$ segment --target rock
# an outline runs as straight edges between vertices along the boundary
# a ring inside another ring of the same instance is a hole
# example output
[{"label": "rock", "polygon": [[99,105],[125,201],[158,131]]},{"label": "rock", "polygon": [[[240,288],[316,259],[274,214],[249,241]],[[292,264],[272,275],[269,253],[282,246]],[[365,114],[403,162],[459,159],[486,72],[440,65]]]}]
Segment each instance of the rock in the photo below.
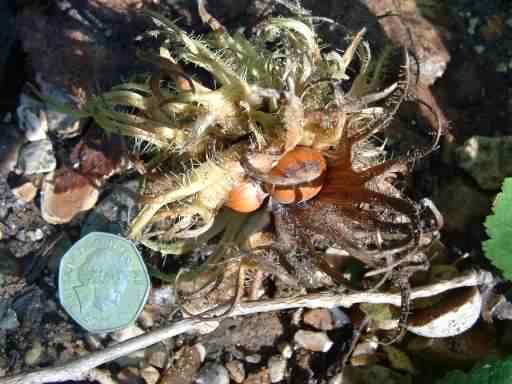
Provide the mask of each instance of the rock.
[{"label": "rock", "polygon": [[111,337],[114,341],[119,342],[125,341],[134,337],[139,336],[145,333],[143,330],[134,324],[133,324],[129,326],[111,333]]},{"label": "rock", "polygon": [[194,345],[193,348],[196,349],[199,354],[201,364],[202,363],[203,363],[206,357],[207,353],[206,349],[204,345],[200,343],[198,343]]},{"label": "rock", "polygon": [[[170,369],[166,370],[159,384],[192,384],[201,365],[200,355],[197,349],[189,346],[184,346],[175,354],[174,361]],[[208,376],[208,378],[215,379],[215,374],[216,370],[214,366],[210,372],[208,363],[203,367],[206,371],[205,372]],[[213,381],[207,381],[204,383],[216,383]],[[195,382],[199,383],[199,379]],[[221,368],[225,371],[224,367]],[[227,371],[226,376],[227,378]]]},{"label": "rock", "polygon": [[25,180],[23,183],[11,189],[11,191],[16,198],[24,203],[32,202],[36,196],[39,189],[29,180]]},{"label": "rock", "polygon": [[152,366],[148,366],[140,370],[140,376],[144,379],[146,384],[157,384],[160,378],[160,374],[158,370]]},{"label": "rock", "polygon": [[[69,114],[67,114],[57,111],[50,106],[44,110],[46,118],[48,132],[55,135],[61,139],[68,139],[77,136],[80,132],[83,121],[83,119],[79,119]],[[61,88],[43,80],[41,76],[37,76],[37,82],[41,87],[41,91],[43,95],[50,97],[55,101],[63,104],[64,105],[78,105],[78,100],[72,97]]]},{"label": "rock", "polygon": [[163,343],[158,343],[150,347],[145,350],[145,361],[149,364],[157,368],[164,369],[167,365],[169,358],[169,353],[166,347]]},{"label": "rock", "polygon": [[28,366],[33,366],[37,365],[40,361],[42,357],[44,350],[42,345],[40,341],[36,340],[32,345],[30,349],[25,353],[24,358],[24,363]]},{"label": "rock", "polygon": [[262,369],[257,372],[252,373],[248,375],[246,380],[242,383],[245,384],[270,384],[270,378],[267,369]]},{"label": "rock", "polygon": [[11,308],[7,308],[0,317],[0,330],[5,331],[12,331],[19,327],[20,324],[18,320],[18,316],[16,314]]},{"label": "rock", "polygon": [[196,382],[198,384],[229,384],[229,377],[228,372],[225,367],[219,364],[213,363],[206,363],[200,370]]},{"label": "rock", "polygon": [[[114,187],[108,195],[99,202],[87,216],[81,230],[81,237],[89,233],[95,231],[109,232],[114,234],[123,233],[133,217],[138,213],[138,189],[139,185],[138,180],[131,180]],[[173,293],[170,297],[174,297]]]},{"label": "rock", "polygon": [[276,339],[283,335],[283,326],[279,317],[275,312],[268,312],[244,317],[242,321],[238,319],[227,319],[223,321],[219,328],[209,335],[206,342],[208,350],[215,350],[231,346],[235,348],[240,345],[244,345],[244,351],[248,354],[255,353],[261,350],[261,348],[266,346],[271,347],[276,344]]},{"label": "rock", "polygon": [[140,373],[139,369],[135,367],[124,367],[117,375],[117,379],[120,384],[141,384]]},{"label": "rock", "polygon": [[350,318],[344,311],[337,307],[335,307],[330,309],[330,312],[332,316],[334,322],[334,326],[335,328],[339,328],[343,327],[347,325],[352,325],[352,322]]},{"label": "rock", "polygon": [[[446,33],[441,26],[434,26],[426,19],[421,16],[418,12],[415,0],[406,0],[401,3],[400,13],[402,17],[380,17],[379,22],[389,38],[396,45],[408,48],[415,56],[418,61],[420,73],[420,82],[426,85],[432,85],[435,81],[443,75],[450,60],[450,54],[444,43],[447,38]],[[376,15],[382,15],[391,9],[395,9],[393,0],[368,0],[367,3],[369,9]]]},{"label": "rock", "polygon": [[47,139],[42,139],[44,140],[33,141],[26,144],[21,148],[18,161],[18,167],[21,172],[26,175],[30,175],[50,172],[55,170],[57,164],[51,141]]},{"label": "rock", "polygon": [[503,160],[509,158],[512,153],[512,136],[504,136],[495,138],[491,137],[473,136],[465,142],[461,148],[456,149],[456,160],[457,164],[471,175],[484,190],[499,190],[505,177],[512,176],[512,162]]},{"label": "rock", "polygon": [[245,361],[251,364],[258,364],[261,360],[261,355],[257,354],[251,354],[245,356]]},{"label": "rock", "polygon": [[102,348],[102,343],[100,339],[100,338],[93,334],[89,333],[88,333],[84,336],[84,340],[87,345],[91,351],[94,351]]},{"label": "rock", "polygon": [[151,291],[148,300],[148,304],[159,306],[164,306],[162,307],[170,306],[174,307],[176,301],[175,296],[175,290],[173,285],[169,284],[164,284],[159,287],[154,287]]},{"label": "rock", "polygon": [[317,352],[326,352],[332,347],[333,343],[329,338],[326,333],[322,332],[318,332],[299,330],[294,334],[294,341],[301,347],[307,350]]},{"label": "rock", "polygon": [[69,168],[61,168],[61,169],[47,176],[43,181],[41,202],[41,212],[44,220],[51,224],[61,224],[69,222],[79,213],[90,209],[95,205],[99,195],[98,189],[84,176]]},{"label": "rock", "polygon": [[237,360],[233,360],[226,363],[225,366],[232,380],[239,384],[243,382],[245,378],[245,369],[243,363]]},{"label": "rock", "polygon": [[377,353],[377,349],[379,348],[379,344],[374,340],[366,340],[357,344],[355,348],[350,359],[350,364],[353,366],[365,366],[377,363],[379,359]]},{"label": "rock", "polygon": [[32,231],[29,230],[27,231],[24,230],[17,233],[16,238],[21,241],[26,242],[35,242],[43,239],[44,237],[44,233],[41,229],[37,228],[36,230]]},{"label": "rock", "polygon": [[334,329],[334,321],[331,312],[327,309],[313,309],[305,312],[303,318],[304,323],[311,326],[317,330],[328,331]]},{"label": "rock", "polygon": [[279,343],[278,349],[283,357],[283,358],[288,359],[293,355],[293,350],[292,346],[288,343],[281,343],[280,345]]},{"label": "rock", "polygon": [[153,327],[154,323],[153,314],[149,311],[145,309],[141,312],[141,313],[138,318],[138,321],[143,328],[146,329]]},{"label": "rock", "polygon": [[286,373],[287,365],[287,360],[282,358],[281,356],[272,356],[269,360],[268,365],[268,369],[271,383],[276,383],[281,382],[284,378]]},{"label": "rock", "polygon": [[28,141],[41,141],[47,139],[48,123],[44,105],[40,102],[25,94],[21,94],[19,105],[16,110],[18,121],[18,126],[21,131],[25,133],[25,136]]}]

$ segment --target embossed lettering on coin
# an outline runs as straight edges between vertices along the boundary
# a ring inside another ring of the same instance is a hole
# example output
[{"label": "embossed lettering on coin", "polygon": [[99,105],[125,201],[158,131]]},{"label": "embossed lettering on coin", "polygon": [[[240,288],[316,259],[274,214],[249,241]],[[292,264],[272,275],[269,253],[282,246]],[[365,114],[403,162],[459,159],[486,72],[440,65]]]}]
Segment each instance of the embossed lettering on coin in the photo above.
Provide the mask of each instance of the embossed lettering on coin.
[{"label": "embossed lettering on coin", "polygon": [[93,232],[84,237],[69,250],[62,259],[59,274],[59,292],[62,305],[73,319],[86,329],[92,332],[105,332],[121,328],[128,325],[136,319],[146,301],[150,286],[149,277],[145,266],[135,246],[130,242],[120,237],[107,233]]}]

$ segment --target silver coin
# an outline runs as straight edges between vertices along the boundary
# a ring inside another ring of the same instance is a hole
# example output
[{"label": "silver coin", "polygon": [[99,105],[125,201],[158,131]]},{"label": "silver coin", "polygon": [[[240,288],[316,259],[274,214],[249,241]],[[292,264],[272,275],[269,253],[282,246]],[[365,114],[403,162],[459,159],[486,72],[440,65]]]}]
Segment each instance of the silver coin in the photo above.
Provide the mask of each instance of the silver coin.
[{"label": "silver coin", "polygon": [[132,242],[116,235],[100,232],[92,232],[81,239],[68,250],[61,260],[58,278],[60,302],[70,316],[81,326],[90,332],[100,333],[113,331],[130,325],[139,315],[147,299],[150,288],[150,279],[145,265],[138,251]]}]

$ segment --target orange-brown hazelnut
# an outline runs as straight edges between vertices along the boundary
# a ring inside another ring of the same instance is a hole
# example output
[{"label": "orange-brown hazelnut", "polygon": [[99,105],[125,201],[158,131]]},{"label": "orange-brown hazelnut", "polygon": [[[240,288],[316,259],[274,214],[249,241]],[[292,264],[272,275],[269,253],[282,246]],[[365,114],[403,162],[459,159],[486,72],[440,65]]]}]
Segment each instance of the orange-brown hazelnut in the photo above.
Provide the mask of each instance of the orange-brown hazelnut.
[{"label": "orange-brown hazelnut", "polygon": [[264,200],[268,195],[261,187],[259,184],[250,180],[244,180],[231,190],[225,205],[230,208],[238,212],[246,213],[255,211],[261,206]]},{"label": "orange-brown hazelnut", "polygon": [[283,204],[299,203],[310,199],[317,195],[322,188],[327,166],[325,159],[321,152],[307,147],[297,147],[289,152],[279,160],[278,164],[272,169],[270,176],[301,180],[309,176],[319,175],[311,181],[297,185],[291,186],[270,186],[271,194],[274,199]]}]

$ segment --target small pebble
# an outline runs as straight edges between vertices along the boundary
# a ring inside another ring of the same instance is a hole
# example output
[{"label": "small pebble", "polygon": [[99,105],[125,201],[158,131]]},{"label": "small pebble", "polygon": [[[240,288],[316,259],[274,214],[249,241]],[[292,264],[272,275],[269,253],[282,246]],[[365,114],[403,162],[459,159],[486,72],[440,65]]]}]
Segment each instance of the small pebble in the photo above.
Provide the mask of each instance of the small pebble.
[{"label": "small pebble", "polygon": [[34,366],[38,364],[41,359],[43,352],[43,347],[40,341],[35,341],[30,349],[25,353],[24,357],[24,361],[27,366]]},{"label": "small pebble", "polygon": [[281,356],[273,356],[269,359],[268,366],[269,374],[271,383],[277,383],[283,380],[286,372],[287,366],[287,360],[282,358]]},{"label": "small pebble", "polygon": [[46,140],[40,140],[27,143],[21,148],[18,161],[18,169],[26,175],[45,173],[51,172],[56,169],[57,162],[55,156],[52,143],[50,140],[44,139]]},{"label": "small pebble", "polygon": [[20,97],[20,104],[17,108],[16,111],[18,119],[18,125],[21,131],[25,133],[27,140],[32,141],[36,141],[46,139],[47,135],[46,133],[48,129],[47,118],[43,104],[26,95],[22,94]]},{"label": "small pebble", "polygon": [[118,379],[120,383],[136,383],[140,375],[139,369],[135,367],[124,367],[117,375],[117,379]]},{"label": "small pebble", "polygon": [[140,324],[144,329],[148,329],[154,326],[154,323],[153,314],[145,309],[141,313],[138,318],[138,320]]},{"label": "small pebble", "polygon": [[237,360],[233,360],[225,364],[225,368],[227,369],[232,380],[239,384],[243,382],[245,378],[245,369],[243,363]]},{"label": "small pebble", "polygon": [[301,347],[305,349],[310,351],[321,352],[326,352],[332,347],[333,343],[329,338],[324,332],[316,332],[310,331],[300,330],[295,333],[294,337],[294,341]]},{"label": "small pebble", "polygon": [[72,347],[70,347],[60,351],[58,358],[59,362],[62,363],[68,362],[72,360],[74,358],[75,354],[75,353]]},{"label": "small pebble", "polygon": [[116,331],[111,334],[112,339],[118,342],[121,342],[132,338],[140,335],[144,334],[144,330],[133,324],[129,326],[120,330]]},{"label": "small pebble", "polygon": [[228,372],[225,367],[219,364],[213,363],[206,363],[200,370],[196,382],[198,384],[229,384],[229,376]]},{"label": "small pebble", "polygon": [[10,308],[8,308],[3,315],[0,320],[0,328],[1,330],[10,331],[14,330],[18,328],[19,324],[18,318],[16,312]]},{"label": "small pebble", "polygon": [[253,373],[249,374],[247,378],[243,383],[244,384],[269,384],[269,379],[270,381],[269,375],[267,369],[261,369],[260,371]]},{"label": "small pebble", "polygon": [[283,357],[283,358],[287,359],[291,358],[293,354],[293,350],[292,346],[288,343],[283,343],[278,346],[278,349]]},{"label": "small pebble", "polygon": [[245,357],[245,361],[251,364],[256,364],[260,363],[261,359],[261,355],[257,354],[252,354],[250,355],[246,355]]},{"label": "small pebble", "polygon": [[327,309],[314,309],[305,311],[303,319],[305,324],[309,325],[318,330],[327,331],[334,329],[334,323],[331,312]]},{"label": "small pebble", "polygon": [[479,44],[479,45],[474,46],[474,49],[477,54],[481,54],[485,51],[485,47],[484,46]]},{"label": "small pebble", "polygon": [[86,343],[90,350],[94,351],[102,348],[102,344],[100,339],[95,335],[88,333],[84,338]]},{"label": "small pebble", "polygon": [[[72,138],[80,134],[83,118],[82,120],[68,114],[67,114],[51,108],[45,111],[46,115],[47,130],[62,139]],[[42,93],[66,105],[76,105],[76,100],[69,95],[65,90],[43,80],[42,77],[37,74],[36,76],[37,82],[41,87]]]},{"label": "small pebble", "polygon": [[496,67],[496,71],[500,73],[504,73],[508,72],[508,67],[507,63],[503,62],[499,63],[498,63]]},{"label": "small pebble", "polygon": [[342,310],[339,308],[335,307],[330,309],[331,314],[333,318],[335,328],[340,328],[350,324],[351,326],[352,322],[348,315]]},{"label": "small pebble", "polygon": [[169,354],[167,349],[165,345],[161,343],[159,343],[150,347],[145,350],[145,359],[147,363],[157,368],[164,369],[166,366],[169,358]]},{"label": "small pebble", "polygon": [[470,35],[474,35],[477,27],[479,23],[479,19],[476,17],[474,17],[469,20],[469,25],[467,30]]},{"label": "small pebble", "polygon": [[140,370],[140,376],[144,379],[146,384],[157,384],[160,378],[160,374],[158,370],[154,367],[153,366],[149,366]]},{"label": "small pebble", "polygon": [[27,180],[27,181],[11,189],[12,192],[17,199],[25,203],[27,203],[31,201],[36,197],[38,190],[38,189],[32,182]]},{"label": "small pebble", "polygon": [[207,352],[206,349],[203,344],[199,343],[197,343],[192,347],[196,349],[198,353],[200,358],[200,362],[203,363],[206,357]]},{"label": "small pebble", "polygon": [[192,384],[198,373],[198,371],[201,366],[200,357],[197,349],[186,345],[184,345],[173,355],[173,361],[168,369],[164,370],[163,375],[159,383],[160,384]]},{"label": "small pebble", "polygon": [[41,240],[44,238],[44,234],[42,230],[38,228],[33,231],[27,231],[27,236],[30,241],[33,242]]},{"label": "small pebble", "polygon": [[151,290],[150,295],[148,299],[148,303],[161,306],[171,306],[175,304],[175,290],[172,284],[168,284],[166,285],[162,285],[161,287],[157,287]]},{"label": "small pebble", "polygon": [[7,205],[5,201],[1,202],[0,203],[0,220],[2,220],[6,218],[9,212],[9,207],[8,209]]}]

